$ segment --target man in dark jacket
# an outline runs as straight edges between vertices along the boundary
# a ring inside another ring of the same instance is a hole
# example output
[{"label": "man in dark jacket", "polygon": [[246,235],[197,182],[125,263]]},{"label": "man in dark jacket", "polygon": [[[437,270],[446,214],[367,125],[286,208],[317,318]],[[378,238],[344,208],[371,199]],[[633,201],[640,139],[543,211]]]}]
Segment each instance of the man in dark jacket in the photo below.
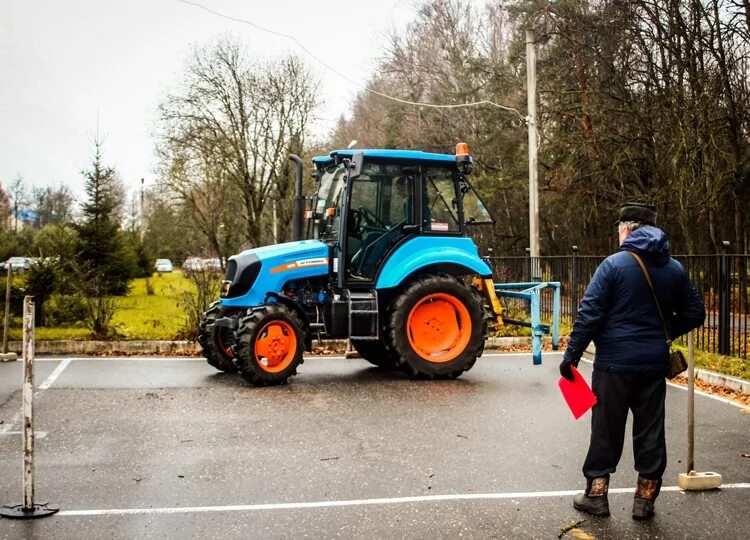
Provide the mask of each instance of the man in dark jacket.
[{"label": "man in dark jacket", "polygon": [[609,516],[607,493],[610,474],[615,472],[623,447],[625,426],[629,408],[633,413],[633,449],[638,477],[633,509],[633,519],[649,519],[653,514],[653,503],[658,494],[667,461],[664,426],[666,385],[665,376],[669,358],[669,349],[653,295],[642,270],[632,253],[640,255],[648,270],[672,340],[703,324],[705,313],[702,301],[681,264],[670,257],[668,237],[655,226],[656,212],[653,206],[627,202],[621,207],[618,225],[620,251],[610,256],[598,267],[582,299],[560,369],[561,375],[572,380],[571,366],[577,366],[583,352],[593,339],[596,347],[592,388],[598,400],[592,411],[592,429],[589,449],[583,467],[586,484],[585,493],[574,497],[574,508],[598,516]]}]

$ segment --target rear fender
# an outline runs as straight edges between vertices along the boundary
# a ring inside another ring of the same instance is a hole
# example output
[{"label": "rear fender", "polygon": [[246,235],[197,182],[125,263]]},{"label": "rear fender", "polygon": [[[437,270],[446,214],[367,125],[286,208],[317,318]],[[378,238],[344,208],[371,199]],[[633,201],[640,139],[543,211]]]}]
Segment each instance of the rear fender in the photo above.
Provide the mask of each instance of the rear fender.
[{"label": "rear fender", "polygon": [[484,278],[490,278],[492,274],[491,269],[479,255],[475,244],[471,239],[464,237],[447,237],[424,236],[411,239],[398,246],[390,255],[381,270],[376,282],[376,289],[385,289],[397,287],[411,276],[426,270],[446,271],[452,274],[478,275]]}]

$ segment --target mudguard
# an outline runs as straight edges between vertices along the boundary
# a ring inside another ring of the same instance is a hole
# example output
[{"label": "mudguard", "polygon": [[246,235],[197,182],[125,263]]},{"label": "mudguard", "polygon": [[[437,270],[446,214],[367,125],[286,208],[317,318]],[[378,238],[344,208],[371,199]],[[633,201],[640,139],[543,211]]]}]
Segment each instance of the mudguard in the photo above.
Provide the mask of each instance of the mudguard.
[{"label": "mudguard", "polygon": [[430,266],[447,267],[461,267],[466,270],[465,274],[474,274],[484,277],[491,277],[492,273],[491,269],[480,257],[476,246],[471,238],[461,237],[420,236],[409,240],[397,247],[387,260],[376,281],[376,289],[385,289],[399,286],[406,278],[423,268]]}]

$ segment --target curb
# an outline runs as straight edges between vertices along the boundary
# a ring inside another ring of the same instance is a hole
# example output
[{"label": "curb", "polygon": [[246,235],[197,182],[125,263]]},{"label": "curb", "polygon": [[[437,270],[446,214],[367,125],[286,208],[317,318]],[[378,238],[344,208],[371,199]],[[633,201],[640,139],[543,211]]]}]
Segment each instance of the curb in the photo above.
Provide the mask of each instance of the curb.
[{"label": "curb", "polygon": [[[35,354],[40,355],[111,355],[115,354],[132,355],[168,354],[183,355],[193,355],[200,352],[200,347],[197,342],[183,341],[149,340],[117,341],[93,341],[59,340],[57,341],[35,341]],[[16,351],[20,354],[23,344],[19,341],[9,342],[9,350]]]},{"label": "curb", "polygon": [[702,369],[695,369],[695,377],[709,384],[726,387],[745,394],[750,394],[750,381],[729,376],[719,373]]},{"label": "curb", "polygon": [[[35,353],[39,355],[151,355],[156,354],[195,355],[200,353],[200,345],[196,341],[139,340],[99,341],[67,340],[58,340],[54,341],[35,341]],[[514,337],[488,337],[485,348],[490,349],[524,345],[530,345],[530,337],[518,336]],[[347,345],[347,340],[341,339],[313,340],[313,348],[320,347],[331,349],[345,349]],[[8,350],[17,352],[20,358],[22,347],[22,341],[10,341]],[[551,338],[547,337],[543,342],[549,342]]]}]

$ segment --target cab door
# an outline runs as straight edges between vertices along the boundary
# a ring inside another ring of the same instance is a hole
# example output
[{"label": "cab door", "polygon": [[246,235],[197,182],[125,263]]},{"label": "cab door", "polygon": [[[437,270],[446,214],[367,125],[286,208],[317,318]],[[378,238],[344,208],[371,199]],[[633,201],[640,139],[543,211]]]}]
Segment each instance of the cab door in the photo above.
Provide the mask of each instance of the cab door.
[{"label": "cab door", "polygon": [[365,161],[360,175],[352,181],[348,187],[348,199],[347,232],[342,252],[344,262],[345,280],[348,285],[370,284],[374,281],[378,271],[392,249],[404,238],[418,233],[415,204],[417,180],[419,167],[374,161]]}]

